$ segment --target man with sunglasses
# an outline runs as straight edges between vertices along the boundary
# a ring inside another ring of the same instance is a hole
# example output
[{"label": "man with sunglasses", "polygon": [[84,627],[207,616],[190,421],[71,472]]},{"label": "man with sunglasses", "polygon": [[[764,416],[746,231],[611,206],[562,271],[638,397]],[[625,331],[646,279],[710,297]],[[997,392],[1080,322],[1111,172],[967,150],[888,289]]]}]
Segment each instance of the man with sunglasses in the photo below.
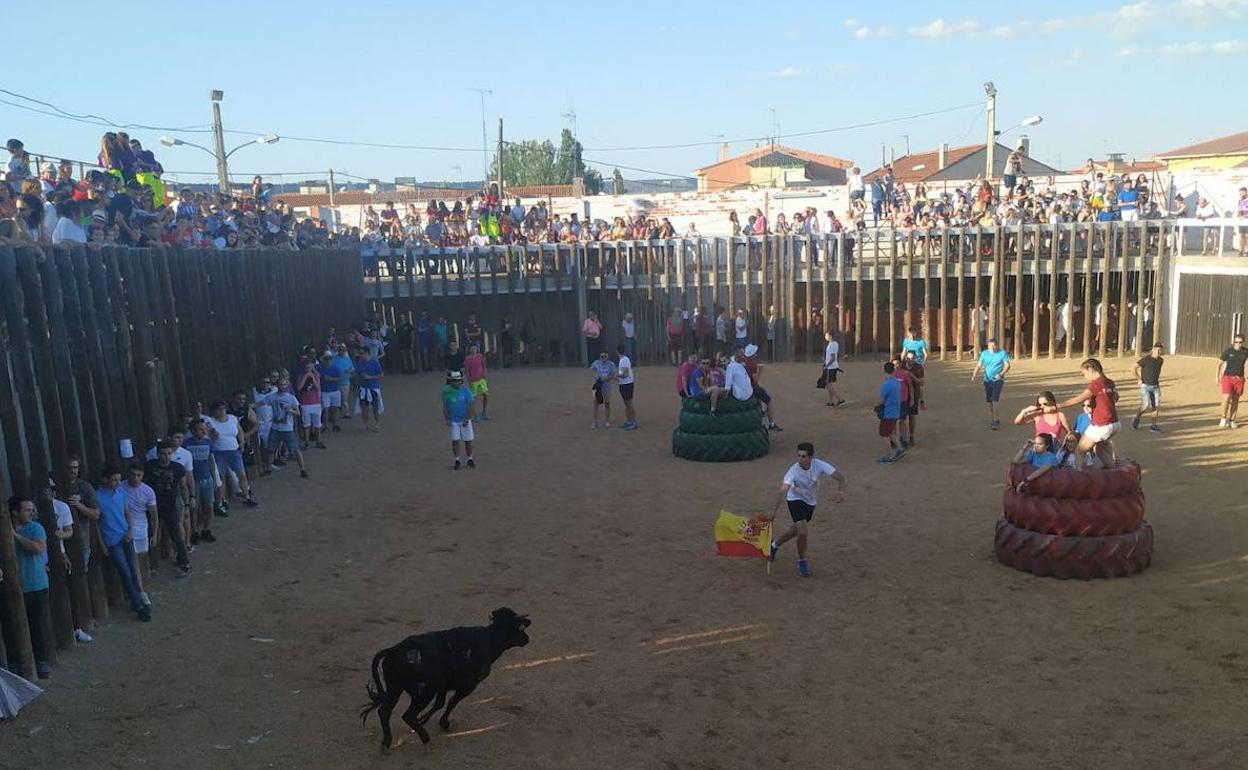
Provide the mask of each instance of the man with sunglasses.
[{"label": "man with sunglasses", "polygon": [[1233,336],[1232,346],[1222,353],[1218,369],[1218,381],[1222,394],[1220,428],[1237,428],[1236,420],[1238,404],[1244,392],[1245,376],[1245,364],[1248,360],[1248,351],[1244,345],[1244,334],[1238,333]]}]

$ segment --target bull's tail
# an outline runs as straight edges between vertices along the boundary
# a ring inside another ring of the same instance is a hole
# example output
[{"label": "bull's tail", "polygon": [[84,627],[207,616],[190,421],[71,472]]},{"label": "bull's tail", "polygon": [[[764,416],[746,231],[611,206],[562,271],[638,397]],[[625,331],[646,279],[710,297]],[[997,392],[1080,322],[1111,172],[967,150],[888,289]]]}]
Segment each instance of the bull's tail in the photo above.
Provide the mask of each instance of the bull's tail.
[{"label": "bull's tail", "polygon": [[385,656],[391,649],[387,648],[377,653],[374,657],[371,668],[373,684],[366,684],[366,688],[370,702],[361,710],[361,719],[362,723],[366,722],[368,715],[382,704],[387,696],[386,690],[380,679],[379,670],[380,665]]}]

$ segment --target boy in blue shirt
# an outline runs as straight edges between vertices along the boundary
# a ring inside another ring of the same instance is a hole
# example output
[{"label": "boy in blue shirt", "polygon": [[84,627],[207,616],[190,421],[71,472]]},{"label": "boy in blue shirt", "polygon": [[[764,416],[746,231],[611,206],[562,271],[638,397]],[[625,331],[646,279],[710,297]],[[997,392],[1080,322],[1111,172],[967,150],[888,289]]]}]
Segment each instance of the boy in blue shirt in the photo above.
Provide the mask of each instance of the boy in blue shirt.
[{"label": "boy in blue shirt", "polygon": [[203,418],[195,417],[189,424],[191,437],[183,441],[183,446],[192,456],[192,498],[193,502],[192,535],[197,535],[200,541],[210,543],[216,542],[210,527],[212,518],[215,487],[213,476],[213,466],[212,443],[207,434],[207,425]]},{"label": "boy in blue shirt", "polygon": [[877,460],[881,463],[892,463],[902,458],[907,451],[898,445],[895,436],[898,421],[902,415],[902,382],[893,376],[896,368],[892,361],[884,363],[884,379],[879,391],[880,399],[875,408],[879,419],[878,433],[885,445],[885,454]]},{"label": "boy in blue shirt", "polygon": [[473,456],[473,443],[474,439],[473,420],[475,413],[475,399],[470,390],[464,383],[463,374],[459,371],[453,371],[448,374],[447,384],[443,387],[441,397],[444,416],[447,425],[450,429],[451,444],[454,461],[454,469],[459,470],[462,466],[460,454],[460,442],[462,441],[466,450],[468,467],[476,468]]},{"label": "boy in blue shirt", "polygon": [[998,430],[1000,426],[999,403],[1003,388],[1005,375],[1009,372],[1011,365],[1008,352],[1000,348],[996,338],[989,338],[987,342],[987,349],[982,351],[971,376],[973,382],[977,374],[982,370],[984,374],[983,384],[991,420],[990,430]]},{"label": "boy in blue shirt", "polygon": [[46,531],[34,518],[35,509],[33,501],[25,497],[16,495],[8,499],[8,508],[12,521],[20,582],[39,680],[50,678],[51,669],[46,660],[47,645],[48,641],[43,621],[48,612],[48,565]]}]

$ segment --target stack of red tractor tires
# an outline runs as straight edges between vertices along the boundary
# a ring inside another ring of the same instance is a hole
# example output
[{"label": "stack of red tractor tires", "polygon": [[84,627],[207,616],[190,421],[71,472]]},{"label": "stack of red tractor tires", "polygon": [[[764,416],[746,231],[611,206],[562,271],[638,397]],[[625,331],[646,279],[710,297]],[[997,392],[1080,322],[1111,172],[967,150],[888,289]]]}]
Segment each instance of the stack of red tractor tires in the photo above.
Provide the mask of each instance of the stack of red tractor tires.
[{"label": "stack of red tractor tires", "polygon": [[1151,562],[1153,547],[1153,528],[1144,520],[1145,502],[1140,483],[1140,467],[1135,463],[1124,459],[1113,469],[1087,469],[1081,472],[1068,468],[1055,468],[1018,490],[1020,483],[1036,469],[1027,464],[1011,466],[1003,499],[1003,515],[996,523],[995,550],[998,559],[1006,565],[1041,576],[1089,579],[1130,575],[1145,569]]}]

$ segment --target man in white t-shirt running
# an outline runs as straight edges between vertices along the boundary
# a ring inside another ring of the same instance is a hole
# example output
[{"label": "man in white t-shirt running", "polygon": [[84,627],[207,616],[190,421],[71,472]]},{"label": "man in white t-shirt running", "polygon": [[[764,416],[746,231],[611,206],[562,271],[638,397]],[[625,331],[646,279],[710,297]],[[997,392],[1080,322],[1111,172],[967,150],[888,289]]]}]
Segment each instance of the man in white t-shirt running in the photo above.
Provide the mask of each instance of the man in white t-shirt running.
[{"label": "man in white t-shirt running", "polygon": [[842,502],[848,484],[845,476],[831,464],[813,457],[815,447],[809,442],[802,442],[797,445],[797,462],[790,467],[785,475],[772,512],[764,518],[773,522],[782,502],[786,501],[793,521],[792,526],[782,535],[770,543],[770,561],[774,561],[780,547],[790,539],[796,538],[798,553],[798,572],[803,577],[810,577],[810,571],[806,558],[806,550],[808,539],[807,526],[813,515],[817,500],[819,482],[822,476],[830,476],[838,482],[835,502]]},{"label": "man in white t-shirt running", "polygon": [[632,362],[628,352],[629,344],[621,342],[617,347],[619,358],[617,369],[617,383],[620,395],[624,403],[626,419],[620,427],[625,430],[633,430],[637,428],[633,400],[635,379]]}]

